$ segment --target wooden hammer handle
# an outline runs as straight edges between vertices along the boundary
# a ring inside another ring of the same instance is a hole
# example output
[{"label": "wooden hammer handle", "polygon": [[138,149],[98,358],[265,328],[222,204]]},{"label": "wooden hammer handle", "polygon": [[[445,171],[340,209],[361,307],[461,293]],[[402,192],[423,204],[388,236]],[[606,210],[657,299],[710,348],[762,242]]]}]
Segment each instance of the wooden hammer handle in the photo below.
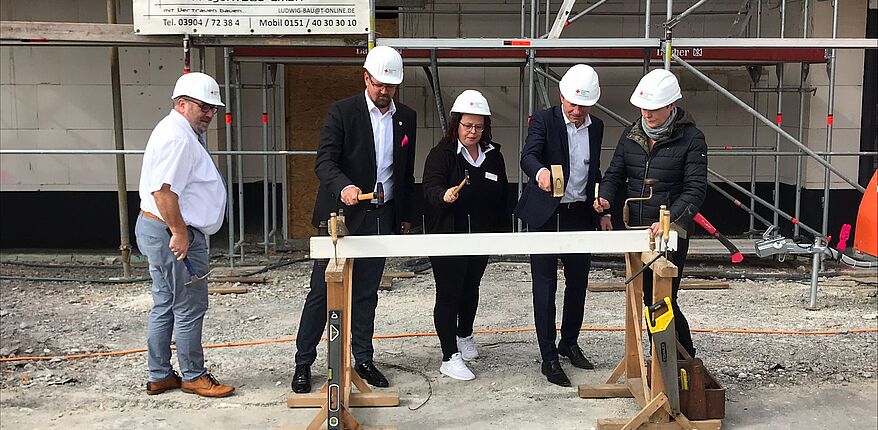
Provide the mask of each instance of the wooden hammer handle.
[{"label": "wooden hammer handle", "polygon": [[452,193],[453,195],[457,196],[461,190],[466,184],[467,180],[466,176],[460,183],[460,184],[454,187],[453,186]]}]

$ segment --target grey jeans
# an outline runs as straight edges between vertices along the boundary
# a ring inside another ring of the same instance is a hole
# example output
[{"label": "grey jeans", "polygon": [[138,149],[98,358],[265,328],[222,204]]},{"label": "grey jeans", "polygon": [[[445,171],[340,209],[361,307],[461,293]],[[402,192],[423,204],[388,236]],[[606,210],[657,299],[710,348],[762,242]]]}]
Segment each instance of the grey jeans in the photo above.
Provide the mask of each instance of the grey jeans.
[{"label": "grey jeans", "polygon": [[[135,230],[138,249],[148,258],[150,275],[153,281],[152,291],[153,305],[149,315],[147,333],[149,381],[159,381],[173,374],[171,359],[171,335],[176,332],[176,347],[178,363],[184,381],[193,381],[205,374],[202,340],[203,318],[208,308],[207,280],[199,281],[190,286],[184,286],[191,278],[183,263],[177,260],[169,248],[170,237],[166,225],[159,221],[139,215]],[[198,276],[208,272],[208,253],[204,235],[196,229],[188,228],[190,244],[187,258]]]}]

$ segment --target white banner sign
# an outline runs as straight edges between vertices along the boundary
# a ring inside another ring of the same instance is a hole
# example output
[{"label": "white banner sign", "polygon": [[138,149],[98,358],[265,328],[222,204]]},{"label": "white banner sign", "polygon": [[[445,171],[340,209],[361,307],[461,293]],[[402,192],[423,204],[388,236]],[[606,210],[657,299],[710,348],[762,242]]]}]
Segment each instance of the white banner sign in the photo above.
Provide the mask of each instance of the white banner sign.
[{"label": "white banner sign", "polygon": [[369,33],[369,0],[134,0],[134,25],[136,34],[151,35],[186,34],[195,35],[307,35],[364,34]]}]

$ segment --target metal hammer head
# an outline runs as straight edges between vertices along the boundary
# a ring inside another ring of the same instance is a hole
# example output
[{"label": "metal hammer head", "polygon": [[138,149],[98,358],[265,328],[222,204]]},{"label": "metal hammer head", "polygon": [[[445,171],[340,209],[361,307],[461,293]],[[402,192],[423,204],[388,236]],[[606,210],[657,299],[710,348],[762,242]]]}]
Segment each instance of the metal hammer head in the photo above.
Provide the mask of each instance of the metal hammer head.
[{"label": "metal hammer head", "polygon": [[385,202],[385,194],[383,186],[383,183],[379,182],[376,183],[375,197],[377,200],[377,204],[382,206]]},{"label": "metal hammer head", "polygon": [[470,185],[471,184],[470,175],[468,170],[465,170],[465,176],[464,181],[466,185]]}]

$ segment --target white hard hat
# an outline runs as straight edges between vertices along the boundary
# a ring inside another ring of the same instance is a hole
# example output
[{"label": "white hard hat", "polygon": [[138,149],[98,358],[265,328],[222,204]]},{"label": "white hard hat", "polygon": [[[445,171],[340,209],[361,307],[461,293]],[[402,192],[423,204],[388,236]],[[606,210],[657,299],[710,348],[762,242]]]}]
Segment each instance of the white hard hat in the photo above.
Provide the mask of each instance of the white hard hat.
[{"label": "white hard hat", "polygon": [[584,64],[577,64],[570,68],[560,80],[559,87],[562,96],[569,102],[577,105],[588,106],[592,106],[597,103],[600,96],[600,89],[598,75],[592,67]]},{"label": "white hard hat", "polygon": [[677,78],[670,71],[663,69],[655,69],[642,77],[639,83],[630,97],[630,102],[635,106],[642,109],[653,110],[667,106],[676,101],[682,98],[681,91]]},{"label": "white hard hat", "polygon": [[386,46],[378,46],[369,51],[364,64],[364,68],[368,71],[370,75],[383,84],[397,85],[403,81],[403,63],[401,55],[393,48]]},{"label": "white hard hat", "polygon": [[473,90],[465,90],[456,98],[450,112],[452,112],[481,115],[490,116],[491,114],[488,103],[484,96],[479,91]]},{"label": "white hard hat", "polygon": [[218,106],[226,106],[221,102],[219,87],[216,81],[210,76],[206,74],[198,72],[193,72],[182,75],[177,81],[173,92],[172,99],[176,99],[182,96],[186,96],[211,105]]}]

